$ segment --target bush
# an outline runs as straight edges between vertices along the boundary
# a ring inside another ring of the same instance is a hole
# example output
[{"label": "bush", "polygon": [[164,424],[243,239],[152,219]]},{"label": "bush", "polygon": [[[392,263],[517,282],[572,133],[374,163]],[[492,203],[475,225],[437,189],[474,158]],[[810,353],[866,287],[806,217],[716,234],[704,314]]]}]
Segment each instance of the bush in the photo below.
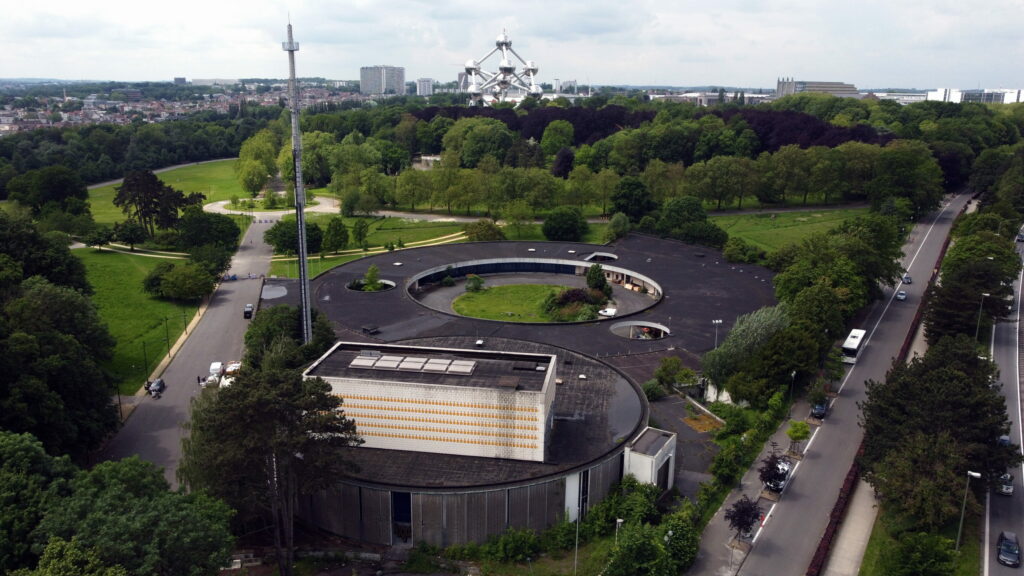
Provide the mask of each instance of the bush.
[{"label": "bush", "polygon": [[482,290],[484,285],[484,279],[477,275],[473,274],[469,274],[466,279],[465,288],[466,292],[478,292]]},{"label": "bush", "polygon": [[442,279],[440,284],[445,287],[451,287],[455,286],[455,280],[449,275],[447,275]]},{"label": "bush", "polygon": [[488,559],[498,562],[523,562],[529,557],[535,557],[540,550],[539,540],[535,532],[530,529],[521,529],[509,528],[502,535],[489,541],[484,547],[484,556]]},{"label": "bush", "polygon": [[656,379],[650,379],[643,383],[642,388],[644,394],[648,401],[652,402],[664,397],[666,393],[664,388],[660,382]]}]

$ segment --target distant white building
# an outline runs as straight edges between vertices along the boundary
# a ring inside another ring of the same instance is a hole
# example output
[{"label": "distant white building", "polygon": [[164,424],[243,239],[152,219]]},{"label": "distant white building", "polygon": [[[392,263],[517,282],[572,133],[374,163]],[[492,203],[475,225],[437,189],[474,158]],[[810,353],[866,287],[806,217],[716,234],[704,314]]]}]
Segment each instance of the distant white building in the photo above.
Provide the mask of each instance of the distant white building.
[{"label": "distant white building", "polygon": [[383,65],[360,67],[360,93],[367,95],[382,95],[387,94],[402,95],[406,94],[405,77],[405,69],[401,67]]},{"label": "distant white building", "polygon": [[1017,103],[1024,102],[1024,90],[1018,89],[981,89],[971,90],[945,89],[941,88],[927,93],[927,100],[958,103],[968,102],[983,103]]},{"label": "distant white building", "polygon": [[416,80],[416,94],[420,96],[428,96],[433,95],[434,91],[433,89],[434,83],[433,79],[429,78],[421,78]]}]

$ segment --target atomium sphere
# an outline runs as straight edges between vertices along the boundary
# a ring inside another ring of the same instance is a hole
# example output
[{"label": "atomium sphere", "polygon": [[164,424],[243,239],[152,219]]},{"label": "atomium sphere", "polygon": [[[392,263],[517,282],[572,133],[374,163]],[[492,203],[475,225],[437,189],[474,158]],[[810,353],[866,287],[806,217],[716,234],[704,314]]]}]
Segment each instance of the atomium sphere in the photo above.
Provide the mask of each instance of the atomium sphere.
[{"label": "atomium sphere", "polygon": [[528,75],[536,75],[538,71],[538,67],[536,65],[533,60],[528,60],[524,69],[524,73]]},{"label": "atomium sphere", "polygon": [[506,59],[502,59],[499,65],[499,71],[503,74],[511,74],[515,72],[516,67],[513,63]]},{"label": "atomium sphere", "polygon": [[497,36],[495,44],[498,48],[507,47],[511,47],[511,42],[508,36],[503,32]]},{"label": "atomium sphere", "polygon": [[480,64],[473,59],[471,59],[466,61],[465,66],[465,70],[467,74],[472,74],[480,71]]},{"label": "atomium sphere", "polygon": [[537,97],[541,96],[543,94],[543,90],[540,86],[536,85],[532,85],[529,90],[529,94],[532,96]]},{"label": "atomium sphere", "polygon": [[481,95],[482,91],[479,85],[475,83],[471,83],[468,88],[468,93],[471,95]]}]

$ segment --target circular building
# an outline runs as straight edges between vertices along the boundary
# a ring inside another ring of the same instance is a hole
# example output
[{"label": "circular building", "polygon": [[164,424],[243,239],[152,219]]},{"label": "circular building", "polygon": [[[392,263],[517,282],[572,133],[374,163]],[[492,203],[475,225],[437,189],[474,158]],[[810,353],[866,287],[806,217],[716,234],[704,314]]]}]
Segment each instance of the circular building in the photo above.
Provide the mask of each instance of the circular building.
[{"label": "circular building", "polygon": [[[538,242],[471,243],[409,249],[376,255],[335,268],[312,281],[314,304],[329,317],[341,342],[306,371],[307,377],[323,377],[344,400],[345,413],[353,419],[366,444],[346,450],[357,468],[328,491],[302,500],[300,516],[317,527],[365,542],[393,545],[423,541],[440,546],[483,541],[512,527],[541,530],[565,518],[573,520],[604,498],[611,486],[628,473],[668,490],[673,484],[675,461],[675,435],[646,427],[649,407],[637,383],[649,379],[662,357],[672,354],[691,361],[714,345],[717,327],[727,331],[737,316],[774,303],[770,272],[760,267],[728,265],[713,250],[644,236],[631,236],[613,246]],[[523,281],[578,286],[594,263],[599,263],[612,286],[615,308],[588,322],[540,324],[473,319],[454,314],[449,303],[464,290],[460,283],[469,274],[481,275],[489,286]],[[380,278],[395,288],[374,293],[351,290],[372,263],[380,269]],[[270,281],[263,297],[291,302],[289,282]]]}]

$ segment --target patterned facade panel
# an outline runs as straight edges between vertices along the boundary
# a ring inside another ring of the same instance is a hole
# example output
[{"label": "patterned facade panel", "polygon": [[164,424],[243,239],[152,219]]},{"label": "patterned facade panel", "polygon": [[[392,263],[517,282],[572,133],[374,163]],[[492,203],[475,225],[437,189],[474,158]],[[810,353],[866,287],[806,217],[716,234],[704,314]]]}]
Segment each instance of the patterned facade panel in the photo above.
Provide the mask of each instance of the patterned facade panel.
[{"label": "patterned facade panel", "polygon": [[444,518],[443,495],[435,494],[413,493],[411,497],[412,511],[412,524],[413,542],[423,541],[433,545],[441,546],[444,541]]},{"label": "patterned facade panel", "polygon": [[361,488],[361,500],[363,540],[376,544],[391,545],[391,500],[390,491],[367,488]]}]

